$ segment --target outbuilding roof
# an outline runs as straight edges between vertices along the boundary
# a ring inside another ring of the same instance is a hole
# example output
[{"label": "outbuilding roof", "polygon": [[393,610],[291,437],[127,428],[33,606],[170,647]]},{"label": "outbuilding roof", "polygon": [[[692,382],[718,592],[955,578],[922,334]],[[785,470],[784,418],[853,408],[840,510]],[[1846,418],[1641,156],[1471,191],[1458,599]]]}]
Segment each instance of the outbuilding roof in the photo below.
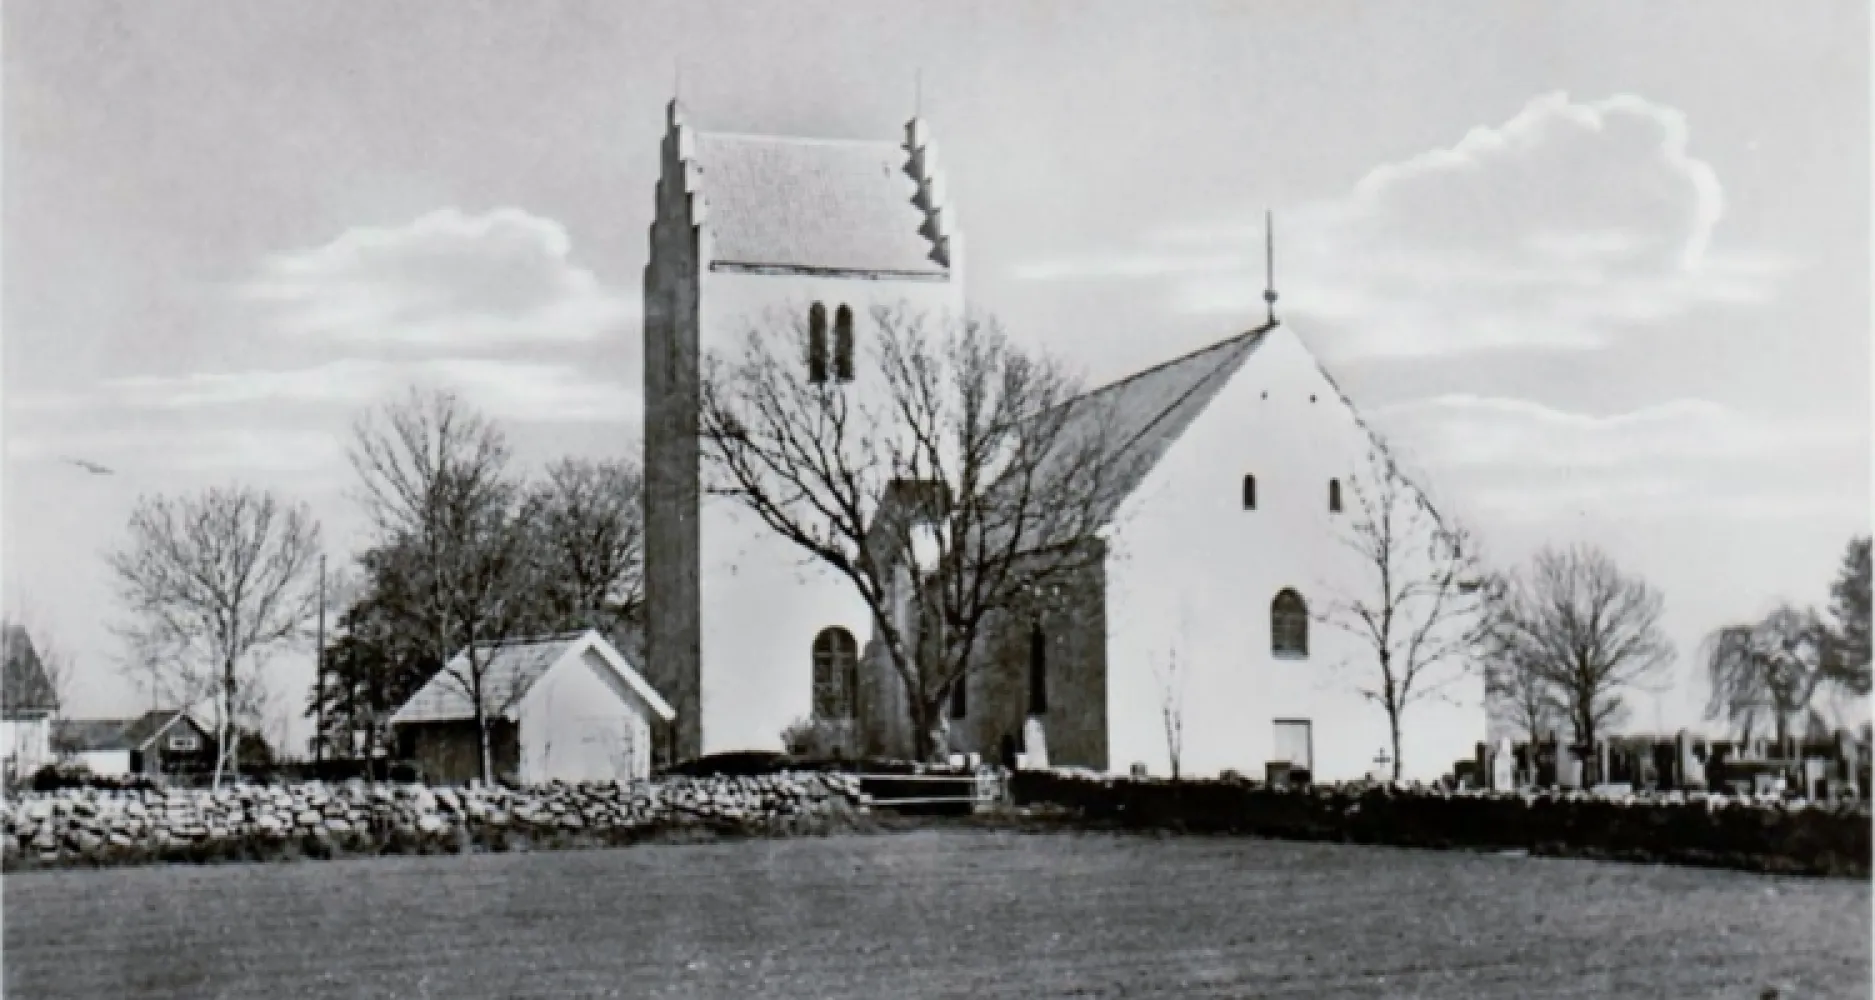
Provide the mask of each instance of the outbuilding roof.
[{"label": "outbuilding roof", "polygon": [[176,709],[153,710],[135,718],[56,720],[50,740],[54,753],[78,753],[146,750],[149,744],[172,728],[180,721],[185,721],[198,730],[186,710]]},{"label": "outbuilding roof", "polygon": [[[480,684],[484,711],[488,716],[511,718],[535,684],[564,659],[594,651],[608,668],[666,722],[676,713],[611,644],[595,630],[583,632],[478,643],[474,647],[483,662]],[[464,684],[470,677],[469,650],[464,649],[426,683],[391,718],[393,724],[468,720],[475,718],[474,705]]]}]

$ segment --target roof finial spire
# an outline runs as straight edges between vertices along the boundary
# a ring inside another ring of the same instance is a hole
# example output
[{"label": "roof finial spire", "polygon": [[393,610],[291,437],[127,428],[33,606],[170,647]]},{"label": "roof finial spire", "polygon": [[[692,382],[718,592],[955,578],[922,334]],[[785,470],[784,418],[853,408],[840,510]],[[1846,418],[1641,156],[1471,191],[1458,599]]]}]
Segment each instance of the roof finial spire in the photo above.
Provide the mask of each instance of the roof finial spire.
[{"label": "roof finial spire", "polygon": [[1274,311],[1274,307],[1278,297],[1274,284],[1273,214],[1266,209],[1266,288],[1263,295],[1266,305],[1268,324],[1274,325],[1276,321]]},{"label": "roof finial spire", "polygon": [[673,99],[681,99],[682,72],[682,64],[681,59],[673,59],[674,73]]},{"label": "roof finial spire", "polygon": [[914,83],[914,117],[920,116],[922,109],[922,67],[915,68]]}]

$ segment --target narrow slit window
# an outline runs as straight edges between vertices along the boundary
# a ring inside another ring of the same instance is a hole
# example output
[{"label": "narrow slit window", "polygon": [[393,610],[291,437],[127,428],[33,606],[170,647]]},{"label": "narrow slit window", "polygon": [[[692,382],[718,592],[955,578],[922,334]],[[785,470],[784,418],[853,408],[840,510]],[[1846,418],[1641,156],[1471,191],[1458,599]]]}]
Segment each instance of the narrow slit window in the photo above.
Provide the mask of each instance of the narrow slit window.
[{"label": "narrow slit window", "polygon": [[835,380],[842,383],[851,382],[854,377],[854,335],[852,310],[846,305],[842,304],[835,312],[834,337],[833,372]]},{"label": "narrow slit window", "polygon": [[957,678],[953,683],[950,691],[949,714],[951,719],[960,720],[966,718],[968,705],[968,674]]},{"label": "narrow slit window", "polygon": [[821,303],[815,302],[809,310],[808,355],[809,382],[817,385],[826,383],[828,375],[828,334],[826,310]]},{"label": "narrow slit window", "polygon": [[1256,494],[1256,479],[1254,475],[1245,475],[1242,480],[1242,505],[1244,510],[1255,510],[1257,501]]},{"label": "narrow slit window", "polygon": [[1330,513],[1341,513],[1343,509],[1341,485],[1338,479],[1331,479],[1329,482],[1328,505]]}]

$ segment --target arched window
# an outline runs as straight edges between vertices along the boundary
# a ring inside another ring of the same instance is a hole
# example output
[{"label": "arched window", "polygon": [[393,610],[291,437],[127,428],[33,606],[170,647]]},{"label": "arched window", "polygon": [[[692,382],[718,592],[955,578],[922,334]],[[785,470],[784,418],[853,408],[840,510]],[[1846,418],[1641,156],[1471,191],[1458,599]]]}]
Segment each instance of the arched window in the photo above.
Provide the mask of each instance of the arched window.
[{"label": "arched window", "polygon": [[1047,708],[1046,637],[1039,623],[1035,623],[1031,626],[1029,642],[1029,711],[1031,715],[1046,715]]},{"label": "arched window", "polygon": [[1333,513],[1339,513],[1343,511],[1341,485],[1338,479],[1330,479],[1329,484],[1329,491],[1328,495],[1329,511]]},{"label": "arched window", "polygon": [[814,384],[822,384],[827,381],[828,371],[827,317],[825,308],[820,302],[814,302],[809,311],[808,360],[809,381]]},{"label": "arched window", "polygon": [[858,680],[858,651],[856,641],[850,632],[841,627],[831,627],[821,631],[814,640],[812,649],[813,663],[813,714],[817,719],[839,720],[855,718]]},{"label": "arched window", "polygon": [[1306,657],[1308,653],[1308,633],[1309,621],[1307,607],[1302,597],[1293,589],[1284,589],[1277,594],[1272,603],[1270,612],[1271,626],[1271,647],[1273,655],[1291,657]]},{"label": "arched window", "polygon": [[1245,510],[1256,510],[1256,480],[1254,475],[1245,475],[1242,480],[1242,505]]},{"label": "arched window", "polygon": [[841,304],[835,312],[833,366],[834,378],[840,382],[851,382],[854,377],[854,336],[852,311],[847,305]]}]

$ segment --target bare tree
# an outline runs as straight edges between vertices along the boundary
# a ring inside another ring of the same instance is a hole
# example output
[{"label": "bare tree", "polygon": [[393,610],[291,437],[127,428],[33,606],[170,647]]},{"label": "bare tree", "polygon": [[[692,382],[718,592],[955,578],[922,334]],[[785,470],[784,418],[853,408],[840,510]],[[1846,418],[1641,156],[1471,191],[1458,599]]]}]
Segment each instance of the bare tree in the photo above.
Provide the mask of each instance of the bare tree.
[{"label": "bare tree", "polygon": [[1403,772],[1402,721],[1408,709],[1421,701],[1445,696],[1451,686],[1469,674],[1484,618],[1476,563],[1464,530],[1443,520],[1402,472],[1382,443],[1374,439],[1362,467],[1347,483],[1352,505],[1339,537],[1360,565],[1359,584],[1332,588],[1320,620],[1350,635],[1363,646],[1363,661],[1352,665],[1359,694],[1383,707],[1388,719],[1394,780]]},{"label": "bare tree", "polygon": [[128,541],[108,557],[122,601],[133,619],[125,631],[136,648],[176,659],[176,681],[195,693],[212,678],[217,718],[216,786],[232,760],[232,739],[250,679],[272,646],[304,637],[302,628],[314,614],[317,598],[314,577],[320,544],[319,528],[304,505],[286,506],[268,492],[243,487],[213,488],[194,498],[142,498],[130,517]]},{"label": "bare tree", "polygon": [[1167,744],[1170,772],[1173,781],[1180,781],[1184,730],[1184,702],[1186,667],[1181,661],[1178,648],[1175,646],[1169,650],[1163,663],[1155,667],[1155,678],[1159,686],[1161,719]]},{"label": "bare tree", "polygon": [[874,314],[876,335],[850,383],[811,366],[807,324],[782,320],[751,331],[739,357],[706,360],[700,420],[711,493],[737,498],[771,529],[852,583],[871,611],[878,638],[904,689],[917,755],[940,753],[944,740],[944,699],[977,663],[985,631],[1002,616],[1025,613],[1099,560],[1104,546],[1098,537],[1123,471],[1106,406],[1077,396],[1074,384],[1055,363],[1027,355],[1012,345],[993,321],[975,317],[939,322],[902,310],[880,309]]},{"label": "bare tree", "polygon": [[1829,632],[1816,612],[1782,605],[1755,624],[1723,628],[1708,638],[1702,651],[1711,688],[1707,717],[1724,719],[1737,726],[1748,740],[1756,722],[1767,715],[1774,734],[1781,744],[1790,734],[1793,724],[1810,731],[1823,729],[1823,721],[1812,705],[1818,690],[1832,679],[1825,653],[1829,642]]},{"label": "bare tree", "polygon": [[1482,612],[1479,627],[1479,652],[1484,664],[1487,697],[1496,718],[1507,723],[1533,745],[1551,731],[1563,714],[1563,707],[1556,691],[1545,674],[1517,645],[1514,615],[1509,603],[1510,581],[1501,575],[1491,574],[1480,583]]},{"label": "bare tree", "polygon": [[425,394],[413,390],[405,399],[361,420],[355,427],[351,461],[362,482],[361,498],[380,536],[380,542],[407,561],[400,569],[415,616],[426,624],[435,659],[471,704],[479,737],[482,780],[493,782],[494,770],[490,744],[491,709],[486,689],[493,642],[510,637],[530,621],[529,593],[536,564],[521,487],[508,473],[510,449],[501,431],[446,390]]},{"label": "bare tree", "polygon": [[1497,634],[1501,650],[1532,671],[1554,691],[1580,745],[1591,746],[1624,710],[1627,690],[1654,684],[1673,662],[1674,651],[1658,626],[1663,598],[1641,578],[1623,574],[1613,560],[1598,549],[1580,546],[1564,550],[1544,549],[1527,569],[1509,578]]},{"label": "bare tree", "polygon": [[554,613],[567,621],[584,620],[585,624],[601,627],[636,621],[643,601],[644,516],[642,503],[643,479],[635,464],[622,460],[598,462],[568,458],[548,467],[545,481],[534,487],[532,501],[547,569],[546,594]]},{"label": "bare tree", "polygon": [[1563,713],[1556,693],[1543,674],[1527,661],[1508,656],[1490,662],[1486,668],[1488,693],[1498,704],[1513,726],[1531,743],[1540,742]]}]

